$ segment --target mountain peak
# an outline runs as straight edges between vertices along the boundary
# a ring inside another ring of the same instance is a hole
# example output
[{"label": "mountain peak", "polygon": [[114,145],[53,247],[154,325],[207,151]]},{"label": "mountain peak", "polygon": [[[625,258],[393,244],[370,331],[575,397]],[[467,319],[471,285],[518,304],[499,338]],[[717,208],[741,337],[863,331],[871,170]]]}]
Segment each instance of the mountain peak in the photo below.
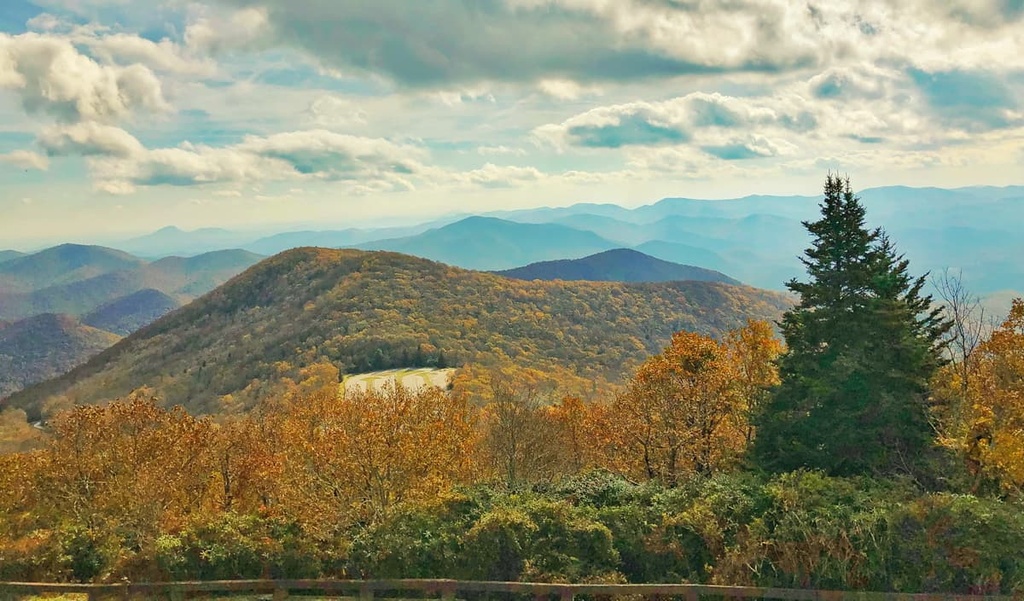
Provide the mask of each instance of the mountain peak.
[{"label": "mountain peak", "polygon": [[636,250],[625,248],[616,248],[578,259],[537,262],[523,267],[496,272],[506,277],[525,280],[570,280],[636,282],[699,281],[735,284],[741,283],[717,271],[694,266],[674,263],[653,257]]}]

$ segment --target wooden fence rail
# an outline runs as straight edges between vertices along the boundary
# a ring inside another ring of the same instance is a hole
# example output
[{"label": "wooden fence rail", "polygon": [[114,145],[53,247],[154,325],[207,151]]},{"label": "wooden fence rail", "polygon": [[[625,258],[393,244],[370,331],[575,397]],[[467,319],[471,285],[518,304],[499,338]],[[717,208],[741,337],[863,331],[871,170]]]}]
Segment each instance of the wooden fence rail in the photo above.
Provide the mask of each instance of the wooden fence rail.
[{"label": "wooden fence rail", "polygon": [[156,596],[175,598],[193,597],[217,594],[271,594],[275,601],[286,599],[291,593],[312,594],[323,597],[356,596],[362,601],[371,601],[377,593],[415,592],[438,596],[442,600],[451,601],[460,593],[512,593],[530,595],[537,601],[551,601],[554,596],[560,601],[572,601],[579,595],[610,597],[638,596],[664,598],[672,597],[695,601],[705,596],[733,599],[773,599],[785,601],[1024,601],[1024,596],[993,596],[923,593],[923,594],[743,587],[688,584],[564,584],[410,579],[403,580],[256,580],[150,583],[93,584],[0,583],[0,599],[14,599],[25,596],[51,593],[60,594],[86,594],[91,601],[103,599],[144,599]]}]

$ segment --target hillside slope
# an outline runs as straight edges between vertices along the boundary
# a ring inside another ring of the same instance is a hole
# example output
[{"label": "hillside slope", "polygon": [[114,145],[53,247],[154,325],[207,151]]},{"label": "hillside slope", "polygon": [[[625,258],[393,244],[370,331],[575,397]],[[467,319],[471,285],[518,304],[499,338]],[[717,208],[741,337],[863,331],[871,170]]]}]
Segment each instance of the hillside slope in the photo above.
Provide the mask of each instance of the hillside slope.
[{"label": "hillside slope", "polygon": [[124,336],[156,320],[182,305],[179,301],[158,290],[152,289],[145,289],[116,299],[99,307],[80,319],[86,325]]},{"label": "hillside slope", "polygon": [[24,256],[24,253],[12,250],[0,250],[0,262],[8,261],[19,257]]},{"label": "hillside slope", "polygon": [[0,396],[6,396],[19,390],[28,385],[57,376],[82,363],[90,357],[109,347],[120,339],[117,335],[87,326],[68,316],[51,314],[45,314],[12,323],[0,329]]},{"label": "hillside slope", "polygon": [[402,367],[421,354],[451,364],[493,365],[507,362],[548,371],[566,370],[590,380],[618,379],[648,354],[660,351],[674,331],[685,329],[717,334],[742,323],[748,317],[777,318],[789,301],[783,295],[741,286],[694,281],[648,284],[589,282],[527,282],[457,268],[395,253],[304,248],[288,251],[264,261],[204,297],[133,334],[71,373],[14,395],[8,401],[37,415],[49,398],[60,397],[60,404],[94,402],[121,396],[145,385],[167,404],[182,404],[194,412],[218,412],[222,395],[232,395],[233,401],[246,407],[267,394],[282,377],[297,377],[297,369],[326,358],[341,368],[342,373]]},{"label": "hillside slope", "polygon": [[538,262],[523,267],[496,272],[500,275],[523,280],[568,280],[635,282],[660,282],[690,280],[740,284],[740,282],[720,272],[693,266],[680,264],[662,260],[632,249],[614,249],[579,259]]}]

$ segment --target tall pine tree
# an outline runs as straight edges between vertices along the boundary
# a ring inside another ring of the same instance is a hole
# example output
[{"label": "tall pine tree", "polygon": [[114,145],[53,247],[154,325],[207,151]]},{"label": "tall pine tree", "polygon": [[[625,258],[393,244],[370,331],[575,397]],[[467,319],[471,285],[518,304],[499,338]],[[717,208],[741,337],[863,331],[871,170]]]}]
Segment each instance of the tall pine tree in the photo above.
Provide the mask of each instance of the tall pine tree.
[{"label": "tall pine tree", "polygon": [[865,211],[847,181],[831,175],[826,180],[820,220],[803,223],[814,239],[803,260],[809,276],[809,282],[789,281],[786,286],[800,297],[797,307],[785,314],[780,325],[789,350],[780,360],[781,384],[757,420],[754,458],[764,467],[779,472],[803,467],[821,469],[834,475],[916,473],[930,447],[933,433],[927,418],[927,381],[942,362],[941,334],[950,326],[940,318],[940,311],[922,291],[926,278],[912,278],[908,273],[908,262],[898,254],[882,229],[869,230],[865,225]]}]

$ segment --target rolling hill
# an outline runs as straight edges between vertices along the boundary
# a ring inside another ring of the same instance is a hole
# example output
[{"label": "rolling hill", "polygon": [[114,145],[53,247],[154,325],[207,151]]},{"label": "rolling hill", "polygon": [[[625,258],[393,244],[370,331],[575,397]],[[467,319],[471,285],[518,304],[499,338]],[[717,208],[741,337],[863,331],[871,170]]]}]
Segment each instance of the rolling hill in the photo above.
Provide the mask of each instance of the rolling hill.
[{"label": "rolling hill", "polygon": [[[49,256],[54,248],[0,264],[0,278],[8,277],[12,283],[10,288],[0,292],[0,318],[14,320],[44,313],[61,313],[81,317],[102,306],[145,289],[156,289],[183,304],[225,282],[263,257],[243,250],[217,251],[189,258],[171,257],[150,263],[115,250],[98,247],[84,247],[88,249],[75,263],[67,262],[63,269],[57,269]],[[47,269],[34,273],[28,267],[41,264]]]},{"label": "rolling hill", "polygon": [[145,264],[143,260],[118,250],[97,246],[70,244],[63,244],[35,253],[14,258],[0,263],[0,283],[9,291],[29,291],[51,286],[77,281],[116,271],[136,269]]},{"label": "rolling hill", "polygon": [[510,270],[498,271],[499,275],[524,280],[570,280],[636,282],[658,282],[691,280],[740,284],[740,282],[717,271],[665,261],[631,249],[614,249],[579,259],[569,260],[545,261]]},{"label": "rolling hill", "polygon": [[489,217],[470,217],[448,225],[430,230],[414,236],[377,241],[358,245],[363,250],[387,250],[443,262],[465,268],[489,270],[508,269],[539,261],[578,258],[621,246],[592,232],[574,229],[563,225],[547,223],[542,224],[520,223]]},{"label": "rolling hill", "polygon": [[458,268],[395,253],[303,248],[282,253],[264,261],[205,296],[138,331],[70,373],[13,395],[7,402],[38,417],[43,406],[95,402],[117,397],[144,386],[167,404],[181,404],[196,413],[218,412],[229,394],[232,403],[245,407],[274,393],[283,377],[297,378],[299,368],[326,360],[338,366],[344,374],[408,366],[425,356],[435,364],[515,365],[555,373],[566,373],[595,383],[622,378],[632,366],[664,346],[673,332],[683,329],[719,334],[751,317],[776,318],[790,302],[782,295],[744,286],[694,281],[634,284],[599,282],[528,282]]},{"label": "rolling hill", "polygon": [[245,250],[233,249],[207,252],[203,254],[186,258],[178,257],[166,257],[148,264],[141,270],[146,277],[146,281],[165,293],[189,300],[207,292],[266,257]]},{"label": "rolling hill", "polygon": [[44,314],[9,324],[5,327],[0,328],[0,396],[5,396],[17,391],[28,385],[60,375],[114,344],[119,339],[117,335],[87,326],[66,315]]},{"label": "rolling hill", "polygon": [[120,297],[101,306],[80,319],[86,325],[124,336],[156,320],[183,305],[179,301],[158,290],[152,289],[145,289]]},{"label": "rolling hill", "polygon": [[9,250],[0,250],[0,263],[8,261],[20,257],[25,255],[19,251]]}]

